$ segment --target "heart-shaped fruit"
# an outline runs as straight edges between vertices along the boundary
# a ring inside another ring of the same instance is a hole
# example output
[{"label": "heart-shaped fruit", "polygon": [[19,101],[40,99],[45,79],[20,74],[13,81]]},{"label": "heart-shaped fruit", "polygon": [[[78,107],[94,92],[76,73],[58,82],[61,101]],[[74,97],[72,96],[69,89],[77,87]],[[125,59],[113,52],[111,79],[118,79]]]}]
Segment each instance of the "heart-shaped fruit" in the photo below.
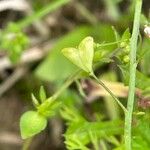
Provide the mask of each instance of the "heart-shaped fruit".
[{"label": "heart-shaped fruit", "polygon": [[47,119],[43,116],[38,113],[39,112],[33,111],[29,111],[25,113],[24,113],[22,117],[21,118],[20,123],[21,135],[23,139],[25,139],[31,137],[45,129],[45,128],[47,124]]},{"label": "heart-shaped fruit", "polygon": [[69,47],[71,48],[64,48],[62,51],[63,55],[66,57],[73,63],[77,66],[82,69],[86,72],[91,73],[93,72],[92,65],[93,61],[94,49],[94,43],[93,38],[89,36],[89,37],[84,38],[79,45],[77,49],[75,48]]}]

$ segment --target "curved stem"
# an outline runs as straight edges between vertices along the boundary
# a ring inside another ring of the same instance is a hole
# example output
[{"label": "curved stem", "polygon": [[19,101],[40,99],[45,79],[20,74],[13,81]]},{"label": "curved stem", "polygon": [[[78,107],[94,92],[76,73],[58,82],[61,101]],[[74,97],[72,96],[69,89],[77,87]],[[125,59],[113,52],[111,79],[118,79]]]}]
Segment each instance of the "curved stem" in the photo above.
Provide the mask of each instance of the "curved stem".
[{"label": "curved stem", "polygon": [[133,30],[130,44],[131,48],[130,55],[130,65],[129,72],[130,76],[129,83],[129,90],[127,106],[127,110],[128,110],[125,115],[125,127],[124,131],[125,145],[126,150],[131,150],[132,148],[131,142],[132,134],[131,136],[132,122],[132,116],[134,104],[135,87],[136,73],[136,68],[137,66],[136,57],[137,43],[139,31],[140,21],[141,10],[142,4],[142,0],[136,0],[135,11],[134,19]]},{"label": "curved stem", "polygon": [[96,77],[94,73],[90,75],[105,89],[114,99],[122,109],[124,112],[125,114],[127,111],[126,109],[119,100],[112,92],[108,87],[107,89],[107,86],[100,80]]},{"label": "curved stem", "polygon": [[76,80],[75,82],[77,86],[77,88],[80,94],[83,98],[86,98],[86,95],[81,85],[80,84],[79,80]]},{"label": "curved stem", "polygon": [[78,72],[74,72],[76,73],[72,75],[63,85],[58,91],[57,90],[55,94],[54,92],[54,95],[52,97],[53,100],[57,99],[65,89],[69,86],[70,86],[70,84],[76,80],[80,72],[81,71],[76,71]]}]

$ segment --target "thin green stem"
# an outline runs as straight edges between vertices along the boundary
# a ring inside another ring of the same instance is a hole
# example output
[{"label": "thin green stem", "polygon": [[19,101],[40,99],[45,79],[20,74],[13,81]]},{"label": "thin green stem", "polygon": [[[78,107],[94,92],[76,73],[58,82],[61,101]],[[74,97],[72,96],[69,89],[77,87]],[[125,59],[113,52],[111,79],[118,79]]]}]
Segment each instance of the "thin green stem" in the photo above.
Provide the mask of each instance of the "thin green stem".
[{"label": "thin green stem", "polygon": [[96,135],[97,134],[93,132],[92,134],[92,131],[89,131],[89,135],[92,143],[93,145],[94,150],[99,150],[99,141]]},{"label": "thin green stem", "polygon": [[142,4],[142,0],[136,0],[135,9],[134,22],[133,26],[133,30],[130,44],[131,48],[130,55],[130,66],[129,70],[130,74],[129,85],[129,90],[127,106],[127,111],[125,115],[125,127],[124,131],[125,145],[126,150],[131,150],[132,148],[131,141],[132,137],[131,133],[132,121],[132,116],[134,104],[135,86],[136,74],[136,70],[137,64],[136,59],[137,43],[139,31],[140,21],[141,10]]},{"label": "thin green stem", "polygon": [[30,138],[26,140],[25,140],[23,144],[22,150],[29,150],[29,148],[33,139],[34,138]]},{"label": "thin green stem", "polygon": [[26,18],[22,21],[18,22],[18,27],[22,29],[27,26],[34,22],[35,21],[40,19],[49,13],[64,5],[70,1],[71,0],[58,0],[56,1],[55,1],[49,4],[38,12],[37,12],[34,14]]},{"label": "thin green stem", "polygon": [[80,72],[81,71],[76,71],[78,72],[74,72],[76,73],[74,74],[69,78],[68,79],[59,90],[55,93],[54,94],[52,97],[53,100],[57,99],[65,89],[69,86],[70,86],[70,84],[76,80]]},{"label": "thin green stem", "polygon": [[124,112],[125,114],[127,111],[126,109],[119,100],[112,92],[108,87],[107,89],[107,86],[100,80],[95,76],[95,74],[90,75],[105,89],[113,98],[118,104],[120,106]]},{"label": "thin green stem", "polygon": [[106,144],[107,143],[103,140],[100,140],[100,144],[102,149],[104,150],[108,150]]},{"label": "thin green stem", "polygon": [[89,21],[89,23],[93,24],[94,25],[98,22],[97,18],[94,16],[96,15],[94,15],[83,5],[79,2],[76,2],[75,5],[78,12],[79,10],[79,13]]},{"label": "thin green stem", "polygon": [[99,44],[98,42],[97,46],[96,44],[97,48],[102,47],[114,45],[122,42],[126,42],[127,40],[128,39],[125,40],[121,41],[123,40],[113,42],[105,43]]},{"label": "thin green stem", "polygon": [[[60,89],[59,88],[57,92],[56,90],[56,94],[55,92],[51,97],[47,98],[48,99],[41,104],[42,105],[44,105],[46,103],[47,105],[47,101],[52,100],[54,101],[55,100],[63,93],[65,89],[71,85],[71,83],[75,81],[78,77],[81,71],[78,71],[74,73],[71,77],[66,80],[66,81]],[[32,137],[31,139],[28,139],[24,142],[22,150],[28,150],[29,147],[32,141]],[[40,112],[40,108],[38,111]]]},{"label": "thin green stem", "polygon": [[79,81],[79,80],[74,81],[76,82],[77,88],[80,94],[83,98],[86,98],[86,94],[85,94],[83,89]]}]

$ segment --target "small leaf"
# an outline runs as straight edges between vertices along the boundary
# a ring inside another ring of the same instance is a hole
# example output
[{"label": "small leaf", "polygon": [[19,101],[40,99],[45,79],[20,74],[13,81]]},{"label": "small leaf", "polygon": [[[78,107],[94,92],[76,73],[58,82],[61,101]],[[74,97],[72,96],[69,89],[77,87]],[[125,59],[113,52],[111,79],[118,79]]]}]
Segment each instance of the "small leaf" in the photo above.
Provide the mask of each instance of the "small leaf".
[{"label": "small leaf", "polygon": [[69,60],[80,68],[86,71],[84,66],[81,61],[79,54],[78,50],[79,52],[79,50],[75,48],[70,48],[72,47],[68,48],[64,48],[62,51],[63,55],[69,59]]},{"label": "small leaf", "polygon": [[62,51],[62,52],[64,55],[66,57],[73,63],[79,67],[80,68],[84,70],[85,72],[92,73],[93,70],[92,69],[93,58],[94,52],[94,45],[93,38],[91,37],[86,37],[86,38],[82,40],[78,47],[78,49],[74,48],[64,48]]},{"label": "small leaf", "polygon": [[68,122],[81,122],[85,120],[74,107],[71,107],[63,106],[61,110],[60,111],[61,116]]},{"label": "small leaf", "polygon": [[41,86],[40,89],[40,98],[41,102],[44,102],[46,99],[46,93],[43,86]]},{"label": "small leaf", "polygon": [[45,101],[37,108],[39,113],[46,117],[50,118],[51,117],[55,115],[57,111],[61,104],[61,102],[57,100],[53,99],[53,97],[48,98],[46,101]]},{"label": "small leaf", "polygon": [[39,106],[39,102],[38,101],[34,95],[35,94],[31,94],[32,102],[35,107],[38,107]]},{"label": "small leaf", "polygon": [[25,139],[31,137],[45,129],[46,125],[47,125],[47,121],[46,118],[39,114],[38,112],[34,111],[27,111],[29,112],[25,112],[22,116],[20,121],[20,125],[21,135],[23,139]]},{"label": "small leaf", "polygon": [[124,32],[121,39],[123,41],[129,40],[131,36],[131,34],[128,27]]},{"label": "small leaf", "polygon": [[89,70],[89,72],[92,72],[92,65],[94,53],[94,45],[93,38],[91,37],[85,37],[87,38],[83,39],[79,45],[79,51],[81,57],[83,58],[81,59],[83,64],[84,65],[88,68],[86,69]]},{"label": "small leaf", "polygon": [[[70,148],[71,145],[75,146],[74,149],[78,149],[77,147],[79,142],[76,141],[79,141],[83,144],[81,145],[86,145],[90,143],[91,143],[91,139],[89,135],[89,130],[92,134],[94,133],[98,140],[103,139],[101,138],[106,138],[106,136],[108,136],[121,135],[123,132],[122,122],[120,120],[99,122],[88,122],[85,120],[81,120],[83,121],[75,122],[70,123],[68,128],[67,129],[66,133],[64,134],[65,140],[65,142],[66,146]],[[77,142],[77,146],[76,144]]]},{"label": "small leaf", "polygon": [[120,46],[121,48],[125,48],[128,44],[131,37],[131,33],[129,32],[129,28],[127,28],[124,32],[122,36]]},{"label": "small leaf", "polygon": [[[137,70],[136,73],[136,88],[138,88],[142,90],[143,90],[143,92],[148,89],[148,88],[150,85],[150,78],[141,72]],[[126,85],[128,85],[129,81],[130,74],[129,73],[127,70],[128,70],[128,66],[118,65],[122,73],[125,86]]]}]

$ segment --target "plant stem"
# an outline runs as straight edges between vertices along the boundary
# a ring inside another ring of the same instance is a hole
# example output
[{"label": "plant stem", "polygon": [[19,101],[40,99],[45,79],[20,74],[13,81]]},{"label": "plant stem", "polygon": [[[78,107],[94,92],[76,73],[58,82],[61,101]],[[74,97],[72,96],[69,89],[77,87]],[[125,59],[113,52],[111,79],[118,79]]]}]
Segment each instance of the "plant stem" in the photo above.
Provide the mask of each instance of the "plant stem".
[{"label": "plant stem", "polygon": [[99,42],[96,46],[98,47],[96,48],[108,46],[115,45],[122,42],[126,42],[128,40],[122,40],[124,41],[121,40],[119,41],[111,42],[107,43],[103,43],[99,44]]},{"label": "plant stem", "polygon": [[91,23],[93,25],[97,24],[98,21],[96,17],[94,16],[96,15],[94,15],[83,5],[79,2],[76,2],[75,5],[76,8],[79,13],[84,17],[86,18],[84,19],[88,19],[86,20],[90,22],[88,23]]},{"label": "plant stem", "polygon": [[111,91],[112,90],[109,90],[105,84],[94,75],[96,74],[91,74],[92,77],[105,89],[113,98],[118,104],[122,109],[124,112],[125,114],[127,111],[126,109],[119,100]]},{"label": "plant stem", "polygon": [[35,13],[32,15],[26,18],[22,21],[18,22],[18,27],[22,29],[27,26],[31,24],[32,22],[40,19],[44,16],[53,11],[69,2],[71,0],[57,0],[49,4],[45,7],[40,10],[39,12]]},{"label": "plant stem", "polygon": [[75,82],[77,86],[77,88],[80,94],[83,98],[86,98],[86,95],[79,81],[80,80],[76,80]]},{"label": "plant stem", "polygon": [[26,140],[25,141],[23,144],[22,150],[29,150],[29,148],[33,139],[34,138],[30,138]]},{"label": "plant stem", "polygon": [[61,94],[70,84],[76,80],[80,72],[81,71],[76,71],[78,72],[74,72],[76,73],[72,75],[63,85],[59,90],[55,93],[54,94],[52,97],[53,100],[57,99]]},{"label": "plant stem", "polygon": [[130,150],[132,149],[131,140],[131,134],[132,116],[134,103],[135,87],[136,69],[137,65],[136,61],[136,57],[137,43],[139,31],[140,21],[141,10],[142,4],[142,0],[136,0],[135,9],[134,22],[133,26],[133,30],[130,44],[131,48],[130,55],[130,66],[129,70],[130,74],[129,85],[129,90],[127,106],[127,111],[125,115],[125,127],[124,131],[125,145],[126,150]]},{"label": "plant stem", "polygon": [[[43,103],[48,103],[46,102],[50,100],[49,99],[56,100],[62,93],[66,88],[70,86],[71,83],[75,81],[78,77],[78,75],[79,75],[81,71],[78,71],[74,73],[71,77],[66,80],[66,81],[60,89],[59,88],[57,92],[56,90],[56,94],[55,92],[51,97],[47,98],[47,100],[44,101],[41,105],[45,104]],[[28,150],[29,147],[31,143],[33,138],[29,138],[31,139],[28,139],[24,142],[22,150]]]}]

